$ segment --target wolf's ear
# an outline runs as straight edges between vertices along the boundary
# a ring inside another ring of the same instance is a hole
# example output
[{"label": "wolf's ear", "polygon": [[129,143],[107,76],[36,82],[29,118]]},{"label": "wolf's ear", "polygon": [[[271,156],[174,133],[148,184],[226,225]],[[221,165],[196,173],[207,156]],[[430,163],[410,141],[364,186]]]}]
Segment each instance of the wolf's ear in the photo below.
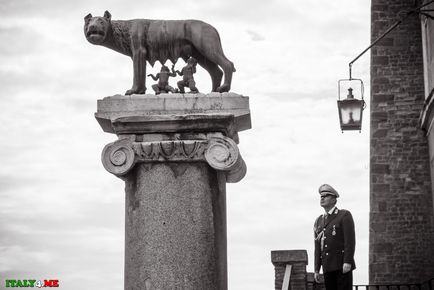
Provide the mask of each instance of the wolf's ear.
[{"label": "wolf's ear", "polygon": [[84,17],[85,22],[86,21],[90,19],[91,17],[92,19],[92,14],[90,13]]},{"label": "wolf's ear", "polygon": [[105,11],[104,16],[106,18],[109,20],[111,20],[111,15],[109,11]]}]

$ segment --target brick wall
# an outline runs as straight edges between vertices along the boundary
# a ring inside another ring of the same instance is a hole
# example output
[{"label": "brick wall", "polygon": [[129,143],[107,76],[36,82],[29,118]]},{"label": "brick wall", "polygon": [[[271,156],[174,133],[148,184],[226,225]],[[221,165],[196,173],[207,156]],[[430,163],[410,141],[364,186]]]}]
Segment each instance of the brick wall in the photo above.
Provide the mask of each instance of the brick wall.
[{"label": "brick wall", "polygon": [[307,275],[306,268],[308,261],[307,250],[285,250],[281,251],[271,251],[271,260],[275,268],[275,290],[281,290],[282,288],[285,272],[286,265],[292,265],[291,275],[289,289],[294,290],[307,290]]},{"label": "brick wall", "polygon": [[[424,93],[423,63],[420,18],[414,14],[408,18],[390,34],[371,50],[371,95],[370,108],[371,112],[370,195],[370,230],[369,269],[370,283],[388,283],[421,282],[434,276],[433,208],[427,139],[418,125],[419,118],[425,98]],[[405,0],[372,0],[371,15],[371,36],[373,41],[407,11],[412,9],[415,1]]]}]

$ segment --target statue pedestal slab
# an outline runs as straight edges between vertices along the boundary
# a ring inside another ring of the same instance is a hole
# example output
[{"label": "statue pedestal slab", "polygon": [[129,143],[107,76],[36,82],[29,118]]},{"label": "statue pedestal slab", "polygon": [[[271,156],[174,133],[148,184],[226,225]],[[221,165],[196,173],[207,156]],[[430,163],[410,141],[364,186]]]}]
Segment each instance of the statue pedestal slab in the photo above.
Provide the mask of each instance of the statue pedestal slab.
[{"label": "statue pedestal slab", "polygon": [[246,166],[238,150],[238,132],[251,128],[248,97],[230,93],[212,93],[207,95],[199,94],[174,94],[119,96],[108,97],[98,101],[98,109],[95,115],[103,130],[118,135],[118,140],[105,146],[102,155],[102,163],[107,170],[125,181],[126,201],[125,286],[127,290],[146,289],[170,290],[174,289],[227,290],[226,201],[226,182],[237,182],[243,178],[246,172]]}]

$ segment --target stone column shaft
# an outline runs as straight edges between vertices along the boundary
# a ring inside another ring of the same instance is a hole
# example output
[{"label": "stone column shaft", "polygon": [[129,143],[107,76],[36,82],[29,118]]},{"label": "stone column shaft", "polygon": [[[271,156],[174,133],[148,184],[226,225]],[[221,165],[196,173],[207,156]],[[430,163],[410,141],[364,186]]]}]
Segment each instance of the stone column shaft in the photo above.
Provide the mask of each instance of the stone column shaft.
[{"label": "stone column shaft", "polygon": [[226,264],[226,207],[225,176],[209,167],[205,162],[189,163],[181,162],[171,163],[144,163],[137,166],[129,173],[126,179],[126,215],[125,270],[125,289],[153,289],[148,285],[155,285],[164,289],[227,289]]}]

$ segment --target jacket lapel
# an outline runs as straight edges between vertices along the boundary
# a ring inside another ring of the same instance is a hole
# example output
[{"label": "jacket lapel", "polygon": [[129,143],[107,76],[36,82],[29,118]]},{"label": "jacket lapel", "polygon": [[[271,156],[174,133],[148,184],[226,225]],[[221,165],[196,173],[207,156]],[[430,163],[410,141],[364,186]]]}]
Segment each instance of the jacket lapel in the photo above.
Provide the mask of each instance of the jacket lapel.
[{"label": "jacket lapel", "polygon": [[338,208],[335,208],[335,209],[332,214],[329,214],[326,220],[323,217],[324,223],[324,228],[333,220],[337,217],[339,212]]}]

